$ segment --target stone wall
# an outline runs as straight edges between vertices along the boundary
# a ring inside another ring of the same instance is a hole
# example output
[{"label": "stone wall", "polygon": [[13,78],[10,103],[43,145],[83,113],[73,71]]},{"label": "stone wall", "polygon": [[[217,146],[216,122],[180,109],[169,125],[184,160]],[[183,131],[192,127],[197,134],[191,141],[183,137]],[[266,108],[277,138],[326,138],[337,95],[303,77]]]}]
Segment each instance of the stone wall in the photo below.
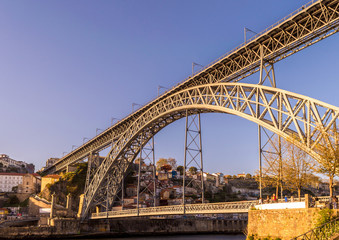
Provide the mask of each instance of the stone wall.
[{"label": "stone wall", "polygon": [[32,216],[39,216],[39,209],[42,208],[50,208],[51,206],[51,204],[50,203],[44,202],[34,198],[35,197],[30,197],[29,200],[29,215]]},{"label": "stone wall", "polygon": [[315,225],[319,217],[318,213],[321,209],[313,208],[309,208],[307,209],[288,209],[266,210],[250,210],[248,217],[248,236],[253,235],[259,238],[267,237],[269,236],[273,238],[280,238],[283,240],[292,238],[305,233],[315,227]]},{"label": "stone wall", "polygon": [[80,226],[79,228],[80,222],[75,219],[50,219],[51,226],[39,227],[34,226],[24,227],[6,227],[0,228],[0,239],[26,239],[24,240],[31,239],[50,239],[70,237],[75,236],[79,234]]},{"label": "stone wall", "polygon": [[107,220],[93,220],[81,226],[81,233],[90,232],[99,232],[117,235],[151,235],[160,234],[203,233],[243,233],[247,225],[247,221],[243,220],[228,220],[206,219],[154,219],[141,218],[137,219],[110,219],[107,223]]},{"label": "stone wall", "polygon": [[49,220],[50,226],[42,227],[16,227],[0,228],[0,239],[47,239],[47,238],[51,239],[71,237],[85,236],[87,235],[92,237],[96,235],[99,236],[126,236],[137,235],[186,234],[213,233],[242,233],[248,222],[244,220],[228,220],[206,219],[151,219],[143,218],[125,219],[91,220],[86,223],[82,223],[78,220],[70,218],[55,218]]}]

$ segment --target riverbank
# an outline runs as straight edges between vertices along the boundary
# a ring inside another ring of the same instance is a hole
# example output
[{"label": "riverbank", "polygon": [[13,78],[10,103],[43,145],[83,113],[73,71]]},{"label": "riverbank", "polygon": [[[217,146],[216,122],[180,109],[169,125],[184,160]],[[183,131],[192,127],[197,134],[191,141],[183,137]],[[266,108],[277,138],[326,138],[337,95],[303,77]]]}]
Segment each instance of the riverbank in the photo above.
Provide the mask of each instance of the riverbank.
[{"label": "riverbank", "polygon": [[45,239],[49,238],[58,239],[72,238],[115,237],[146,236],[166,235],[189,234],[231,233],[242,233],[247,225],[247,221],[243,220],[238,220],[194,219],[147,219],[137,218],[135,219],[109,219],[92,221],[81,223],[75,219],[51,219],[51,226],[39,227],[18,227],[0,228],[0,239]]}]

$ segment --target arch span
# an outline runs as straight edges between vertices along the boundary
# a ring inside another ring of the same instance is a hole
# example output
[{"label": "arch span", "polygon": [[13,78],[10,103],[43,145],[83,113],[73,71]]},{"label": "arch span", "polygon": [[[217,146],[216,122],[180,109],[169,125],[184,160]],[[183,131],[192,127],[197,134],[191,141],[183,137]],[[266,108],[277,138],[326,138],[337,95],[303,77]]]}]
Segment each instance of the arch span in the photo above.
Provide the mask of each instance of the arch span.
[{"label": "arch span", "polygon": [[[146,144],[154,135],[169,124],[187,115],[199,113],[214,112],[233,114],[254,122],[288,140],[302,149],[315,159],[320,159],[315,149],[317,142],[324,138],[330,143],[332,137],[329,129],[335,125],[339,115],[339,108],[305,96],[280,89],[259,85],[236,83],[219,83],[217,84],[207,84],[186,89],[171,95],[151,107],[136,119],[113,143],[110,152],[95,171],[85,191],[82,213],[82,217],[85,217],[92,206],[102,204],[107,199],[112,199],[116,195],[123,176],[127,169],[139,152],[142,146]],[[105,203],[106,207],[111,203]]]}]

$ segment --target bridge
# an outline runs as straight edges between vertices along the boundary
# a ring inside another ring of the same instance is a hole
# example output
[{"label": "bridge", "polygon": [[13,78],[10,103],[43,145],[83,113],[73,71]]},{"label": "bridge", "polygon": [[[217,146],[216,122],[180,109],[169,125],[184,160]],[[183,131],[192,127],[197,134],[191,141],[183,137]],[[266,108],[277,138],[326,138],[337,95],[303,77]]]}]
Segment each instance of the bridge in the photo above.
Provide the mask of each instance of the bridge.
[{"label": "bridge", "polygon": [[96,213],[92,213],[90,219],[115,218],[129,217],[142,216],[149,216],[170,215],[193,214],[209,214],[242,213],[247,213],[250,207],[255,205],[258,201],[241,201],[239,202],[226,202],[205,204],[197,204],[177,205],[153,207],[115,211],[102,212]]},{"label": "bridge", "polygon": [[[200,113],[211,113],[215,112],[233,114],[258,124],[259,144],[260,152],[259,157],[261,178],[261,157],[262,153],[261,136],[261,129],[266,129],[294,144],[305,151],[316,160],[320,158],[316,148],[317,143],[322,142],[329,146],[333,144],[335,137],[330,130],[336,126],[339,114],[339,108],[305,96],[282,90],[277,88],[274,72],[274,64],[279,61],[312,45],[334,34],[339,31],[339,0],[322,0],[312,1],[263,31],[202,69],[198,71],[160,96],[126,117],[62,158],[51,167],[45,170],[44,174],[63,171],[69,166],[77,162],[87,159],[89,163],[84,196],[81,205],[81,217],[85,218],[95,206],[101,206],[109,216],[113,214],[109,210],[122,187],[124,177],[128,168],[137,156],[160,130],[179,119],[186,118],[186,126],[190,116],[198,116],[197,132],[200,136]],[[258,84],[238,83],[256,72],[260,72]],[[101,159],[97,158],[98,152],[109,147],[109,152],[105,158]],[[196,150],[201,158],[200,171],[203,173],[201,147]],[[185,205],[185,174],[183,184],[183,205]],[[178,207],[172,212],[184,212],[182,208]],[[141,209],[138,213],[147,215],[147,210]],[[185,155],[184,169],[188,167]],[[189,151],[187,140],[185,153]],[[201,180],[202,193],[204,188],[203,180]],[[189,128],[186,127],[186,138]]]}]

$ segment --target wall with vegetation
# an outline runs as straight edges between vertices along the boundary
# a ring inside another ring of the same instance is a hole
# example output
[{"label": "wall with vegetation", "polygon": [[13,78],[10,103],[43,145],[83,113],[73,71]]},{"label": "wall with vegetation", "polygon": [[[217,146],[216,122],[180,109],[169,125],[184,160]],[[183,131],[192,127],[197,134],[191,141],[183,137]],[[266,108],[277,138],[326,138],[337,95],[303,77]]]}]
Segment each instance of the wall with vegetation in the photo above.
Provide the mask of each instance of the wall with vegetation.
[{"label": "wall with vegetation", "polygon": [[264,239],[265,237],[273,239],[280,239],[284,240],[293,238],[306,232],[317,226],[320,217],[319,213],[320,209],[314,208],[309,208],[307,209],[290,209],[268,210],[250,210],[248,218],[248,233],[249,239]]}]

